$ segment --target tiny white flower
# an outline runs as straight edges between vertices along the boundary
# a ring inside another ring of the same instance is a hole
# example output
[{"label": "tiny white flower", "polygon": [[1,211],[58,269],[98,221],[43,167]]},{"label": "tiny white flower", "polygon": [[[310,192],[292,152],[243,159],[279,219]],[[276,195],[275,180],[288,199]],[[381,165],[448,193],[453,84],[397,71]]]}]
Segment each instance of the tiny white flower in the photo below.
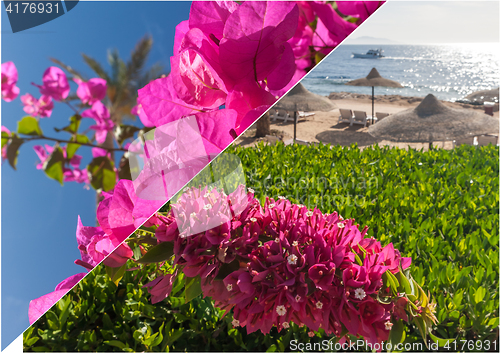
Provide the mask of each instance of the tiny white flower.
[{"label": "tiny white flower", "polygon": [[187,192],[189,189],[189,187],[186,187],[182,190],[185,192]]},{"label": "tiny white flower", "polygon": [[203,209],[208,210],[212,209],[212,205],[211,204],[207,204],[205,205],[204,205]]},{"label": "tiny white flower", "polygon": [[248,188],[248,192],[253,193],[255,192],[252,188]]},{"label": "tiny white flower", "polygon": [[194,211],[193,213],[190,214],[190,217],[193,218],[197,215]]},{"label": "tiny white flower", "polygon": [[289,323],[287,322],[283,322],[282,325],[283,328],[286,329],[290,327]]},{"label": "tiny white flower", "polygon": [[344,220],[344,218],[340,215],[339,214],[339,219],[342,220]]},{"label": "tiny white flower", "polygon": [[355,298],[361,300],[363,300],[366,296],[366,294],[364,290],[360,288],[359,288],[355,290]]},{"label": "tiny white flower", "polygon": [[274,241],[277,243],[279,242],[279,238],[277,236],[277,239],[276,237]]},{"label": "tiny white flower", "polygon": [[340,228],[344,228],[345,226],[345,224],[341,222],[337,223],[337,226]]},{"label": "tiny white flower", "polygon": [[306,216],[311,217],[309,216],[313,216],[313,211],[308,211],[307,213],[306,211]]},{"label": "tiny white flower", "polygon": [[293,241],[292,245],[293,247],[297,247],[298,245],[298,241]]},{"label": "tiny white flower", "polygon": [[270,209],[275,207],[275,204],[269,204],[268,208],[270,208]]},{"label": "tiny white flower", "polygon": [[236,319],[234,319],[232,320],[232,324],[234,327],[238,327],[240,325],[240,321]]},{"label": "tiny white flower", "polygon": [[303,208],[305,206],[301,204],[297,204],[298,209],[299,208]]},{"label": "tiny white flower", "polygon": [[204,198],[208,198],[210,195],[209,191],[208,193],[207,191],[204,196]]},{"label": "tiny white flower", "polygon": [[392,323],[388,321],[384,323],[385,325],[385,329],[387,330],[391,330],[393,326],[393,323]]},{"label": "tiny white flower", "polygon": [[295,300],[296,302],[300,302],[301,298],[299,295],[296,295]]},{"label": "tiny white flower", "polygon": [[249,219],[251,220],[250,221],[255,223],[256,221],[257,223],[257,219],[253,217]]},{"label": "tiny white flower", "polygon": [[285,315],[287,311],[285,307],[286,306],[280,305],[276,307],[276,311],[279,316],[283,316]]},{"label": "tiny white flower", "polygon": [[278,196],[278,199],[282,200],[286,199],[286,198],[282,196]]},{"label": "tiny white flower", "polygon": [[232,291],[233,287],[232,284],[228,284],[226,288],[227,288],[228,291]]},{"label": "tiny white flower", "polygon": [[287,257],[287,259],[289,264],[294,265],[298,262],[297,261],[298,257],[295,255],[293,254]]},{"label": "tiny white flower", "polygon": [[315,332],[312,331],[308,332],[308,336],[312,338],[313,336],[314,338],[314,333]]},{"label": "tiny white flower", "polygon": [[315,306],[317,307],[315,308],[322,309],[323,305],[321,301],[318,301]]}]

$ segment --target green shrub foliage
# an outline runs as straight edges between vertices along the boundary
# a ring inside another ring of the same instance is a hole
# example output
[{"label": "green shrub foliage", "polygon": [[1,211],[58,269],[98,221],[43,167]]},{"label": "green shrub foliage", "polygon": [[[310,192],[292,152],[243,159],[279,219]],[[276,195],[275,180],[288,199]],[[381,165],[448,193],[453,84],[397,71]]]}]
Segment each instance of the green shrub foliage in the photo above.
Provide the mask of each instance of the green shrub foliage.
[{"label": "green shrub foliage", "polygon": [[[482,147],[464,146],[451,150],[432,150],[428,152],[375,146],[365,148],[322,145],[309,147],[300,145],[286,146],[282,144],[272,146],[259,144],[254,148],[231,147],[228,151],[240,157],[246,172],[247,186],[253,188],[257,197],[263,202],[265,198],[283,196],[296,203],[318,208],[327,213],[337,211],[346,218],[355,218],[360,225],[371,227],[367,235],[375,237],[384,244],[391,242],[406,257],[412,257],[412,275],[418,283],[423,284],[436,303],[439,325],[434,328],[435,336],[457,340],[457,351],[465,340],[475,345],[463,347],[465,351],[483,351],[476,343],[488,341],[498,350],[499,302],[499,149],[493,146]],[[295,324],[279,334],[274,328],[267,337],[258,332],[247,335],[245,329],[231,327],[232,316],[214,307],[210,299],[200,296],[186,304],[184,300],[182,277],[178,279],[170,297],[155,305],[150,304],[149,295],[143,285],[154,278],[155,266],[151,265],[127,272],[117,285],[110,280],[103,266],[98,267],[38,321],[24,333],[24,351],[289,351],[292,339],[304,343],[321,343],[326,339],[321,330],[310,339],[307,328],[298,328]],[[405,343],[422,342],[417,328],[405,328]],[[452,343],[448,349],[456,351]]]}]

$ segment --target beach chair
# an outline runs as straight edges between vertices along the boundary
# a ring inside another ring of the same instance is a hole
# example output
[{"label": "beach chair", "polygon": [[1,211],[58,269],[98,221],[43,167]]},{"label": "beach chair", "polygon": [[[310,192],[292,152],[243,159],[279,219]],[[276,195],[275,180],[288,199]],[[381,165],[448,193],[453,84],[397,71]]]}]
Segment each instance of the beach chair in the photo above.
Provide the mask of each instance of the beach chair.
[{"label": "beach chair", "polygon": [[313,112],[308,112],[298,111],[298,118],[304,118],[315,115],[315,113]]},{"label": "beach chair", "polygon": [[[306,145],[306,146],[310,144],[309,142],[304,140],[296,139],[295,142],[295,144],[302,145]],[[293,139],[289,139],[284,142],[285,146],[292,145],[294,143]]]},{"label": "beach chair", "polygon": [[468,138],[463,138],[455,140],[453,140],[453,145],[454,149],[456,146],[465,145],[463,144],[470,145],[474,145],[474,137],[466,137]]},{"label": "beach chair", "polygon": [[480,146],[486,146],[490,144],[495,145],[499,144],[498,143],[498,137],[493,135],[482,135],[477,137],[477,145]]},{"label": "beach chair", "polygon": [[277,137],[272,135],[267,135],[266,134],[265,139],[270,145],[274,145],[279,141],[281,140]]},{"label": "beach chair", "polygon": [[347,123],[351,124],[353,119],[353,115],[351,110],[347,109],[339,109],[341,115],[339,117],[338,124],[343,123]]},{"label": "beach chair", "polygon": [[384,113],[378,112],[376,114],[377,121],[379,121],[383,119],[388,116],[390,115],[388,113]]},{"label": "beach chair", "polygon": [[293,121],[293,116],[289,116],[291,115],[286,111],[281,109],[275,109],[272,111],[274,111],[270,117],[270,118],[273,122],[277,120],[277,119],[284,120],[284,122],[287,122],[289,119]]},{"label": "beach chair", "polygon": [[366,112],[362,111],[353,111],[354,115],[351,125],[356,124],[363,124],[365,128],[367,124],[367,117]]}]

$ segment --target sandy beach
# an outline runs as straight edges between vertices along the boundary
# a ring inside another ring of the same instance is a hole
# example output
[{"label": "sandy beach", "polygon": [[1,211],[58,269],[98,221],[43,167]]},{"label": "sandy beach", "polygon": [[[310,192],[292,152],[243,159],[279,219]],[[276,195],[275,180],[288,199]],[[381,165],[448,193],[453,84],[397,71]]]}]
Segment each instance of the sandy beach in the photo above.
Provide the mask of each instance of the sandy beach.
[{"label": "sandy beach", "polygon": [[[330,94],[329,98],[335,103],[338,108],[330,112],[317,112],[313,115],[299,121],[297,125],[297,139],[313,142],[319,142],[349,146],[355,142],[361,148],[374,144],[394,146],[401,148],[409,147],[428,150],[428,143],[414,143],[394,142],[376,139],[368,133],[368,126],[356,125],[350,126],[346,123],[338,123],[339,108],[364,111],[370,116],[372,108],[371,96],[344,92]],[[375,97],[375,112],[380,112],[392,114],[411,108],[415,108],[424,97],[407,97],[396,95],[381,95]],[[281,121],[271,121],[271,134],[279,137],[284,141],[293,138],[293,123],[289,121],[285,123]],[[245,147],[254,145],[258,141],[264,140],[260,138],[255,138],[255,127],[251,127],[234,143]],[[483,106],[441,101],[447,106],[458,109],[472,109],[480,111],[485,111]],[[436,148],[453,149],[452,141],[444,142],[433,143]],[[493,116],[499,119],[499,112],[495,111]]]}]

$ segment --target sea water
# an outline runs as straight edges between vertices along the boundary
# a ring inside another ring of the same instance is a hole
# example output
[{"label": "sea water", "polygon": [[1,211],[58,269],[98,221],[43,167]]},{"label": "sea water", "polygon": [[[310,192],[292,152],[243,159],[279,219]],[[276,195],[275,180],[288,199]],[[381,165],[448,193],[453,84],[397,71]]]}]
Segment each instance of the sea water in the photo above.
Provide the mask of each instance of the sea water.
[{"label": "sea water", "polygon": [[[305,87],[316,94],[327,96],[332,92],[349,92],[365,94],[371,94],[371,87],[347,86],[346,82],[367,76],[371,69],[375,67],[382,77],[400,82],[405,88],[375,87],[375,95],[395,95],[423,97],[431,93],[441,100],[452,101],[460,100],[470,93],[480,90],[492,89],[498,87],[500,75],[499,65],[500,55],[498,43],[476,43],[472,44],[401,45],[340,45],[302,81]],[[379,49],[383,49],[385,57],[377,59],[361,59],[352,57],[352,53],[365,53],[370,49]]]}]

